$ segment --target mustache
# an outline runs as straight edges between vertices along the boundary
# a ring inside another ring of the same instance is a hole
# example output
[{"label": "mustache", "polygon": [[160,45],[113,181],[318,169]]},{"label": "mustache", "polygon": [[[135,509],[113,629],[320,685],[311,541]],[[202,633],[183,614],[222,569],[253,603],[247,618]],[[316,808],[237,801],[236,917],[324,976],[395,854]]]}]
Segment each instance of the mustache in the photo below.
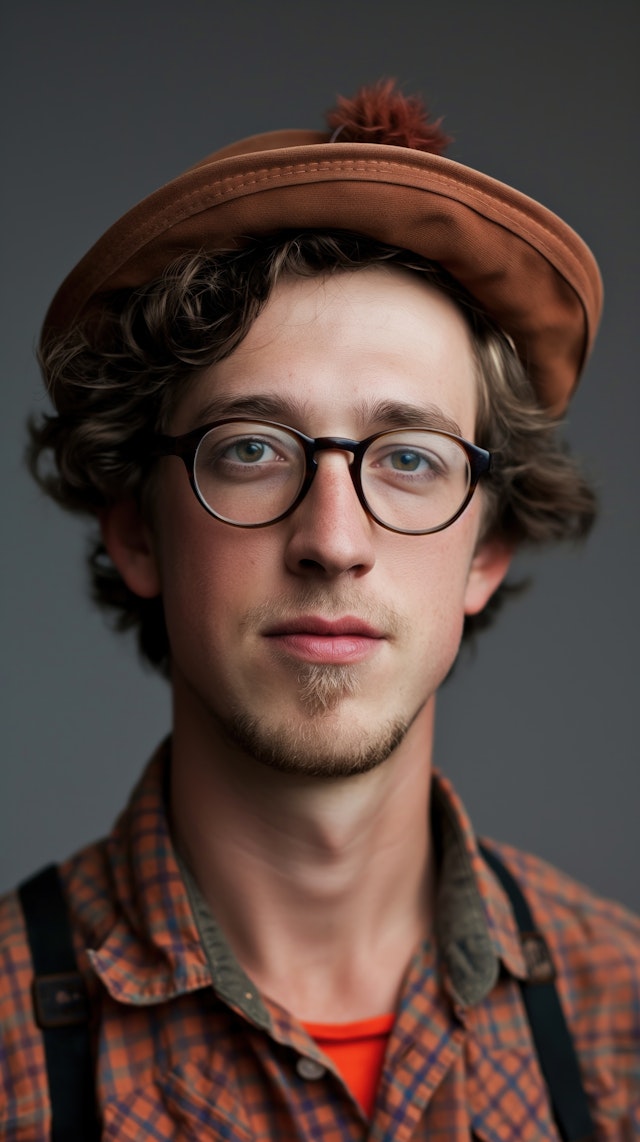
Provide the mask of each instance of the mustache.
[{"label": "mustache", "polygon": [[346,615],[356,617],[384,634],[387,638],[396,638],[409,630],[409,621],[381,601],[364,597],[355,586],[345,586],[339,590],[313,585],[291,592],[283,593],[251,608],[244,615],[240,624],[241,630],[270,627],[277,623],[293,621],[300,615],[316,614],[328,619],[337,619]]}]

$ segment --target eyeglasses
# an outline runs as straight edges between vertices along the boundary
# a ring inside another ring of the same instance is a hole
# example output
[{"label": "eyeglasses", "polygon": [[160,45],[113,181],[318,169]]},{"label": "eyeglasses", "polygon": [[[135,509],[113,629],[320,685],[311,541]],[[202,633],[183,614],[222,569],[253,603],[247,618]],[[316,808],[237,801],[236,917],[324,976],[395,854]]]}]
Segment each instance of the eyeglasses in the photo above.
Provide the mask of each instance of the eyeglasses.
[{"label": "eyeglasses", "polygon": [[201,427],[180,436],[156,436],[156,455],[177,455],[184,461],[193,491],[205,509],[218,520],[237,527],[254,528],[272,525],[294,512],[310,488],[317,470],[317,453],[324,451],[351,452],[350,474],[358,499],[367,513],[381,526],[395,532],[420,535],[441,530],[453,523],[469,504],[480,477],[490,471],[491,453],[448,432],[422,428],[404,428],[376,433],[361,441],[332,437],[311,438],[288,426],[267,421],[230,418]]}]

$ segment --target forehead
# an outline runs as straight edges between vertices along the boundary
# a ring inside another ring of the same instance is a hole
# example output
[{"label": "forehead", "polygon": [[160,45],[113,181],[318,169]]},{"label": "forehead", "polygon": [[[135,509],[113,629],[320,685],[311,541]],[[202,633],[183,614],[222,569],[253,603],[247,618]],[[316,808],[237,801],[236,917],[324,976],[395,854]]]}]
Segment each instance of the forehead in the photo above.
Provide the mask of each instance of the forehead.
[{"label": "forehead", "polygon": [[233,354],[196,375],[178,410],[174,431],[186,431],[198,423],[244,413],[285,421],[313,435],[343,433],[363,435],[376,430],[384,407],[394,422],[401,420],[403,405],[411,422],[433,423],[434,418],[450,422],[435,425],[468,434],[473,431],[477,403],[476,362],[468,326],[456,302],[415,273],[401,268],[379,266],[311,278],[285,277],[275,285],[269,300]]}]

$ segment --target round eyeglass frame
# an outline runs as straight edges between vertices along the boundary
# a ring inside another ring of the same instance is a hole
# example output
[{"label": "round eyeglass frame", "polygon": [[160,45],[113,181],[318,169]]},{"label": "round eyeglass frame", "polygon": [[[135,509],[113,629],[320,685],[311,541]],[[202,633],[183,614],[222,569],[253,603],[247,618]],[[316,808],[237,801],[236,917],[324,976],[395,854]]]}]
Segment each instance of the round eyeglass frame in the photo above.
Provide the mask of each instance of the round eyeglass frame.
[{"label": "round eyeglass frame", "polygon": [[[178,456],[184,463],[192,490],[204,509],[214,518],[231,526],[249,529],[266,527],[279,522],[293,513],[309,491],[318,468],[316,454],[322,451],[342,451],[351,453],[353,458],[349,465],[349,471],[358,500],[369,517],[386,530],[402,534],[415,535],[431,534],[445,529],[461,516],[471,500],[480,478],[491,471],[492,453],[452,433],[427,426],[411,426],[411,431],[425,431],[454,441],[466,455],[469,468],[469,482],[466,494],[459,508],[445,521],[437,526],[416,530],[397,527],[381,519],[368,503],[362,486],[361,467],[364,456],[371,444],[377,440],[403,431],[403,427],[388,429],[375,433],[360,441],[332,436],[313,438],[283,423],[244,416],[226,418],[212,422],[177,436],[155,434],[152,451],[155,456]],[[244,523],[231,520],[217,513],[203,497],[196,479],[196,461],[198,449],[203,438],[213,429],[229,424],[248,424],[278,429],[287,433],[301,445],[305,459],[305,472],[300,488],[291,505],[276,517],[260,523]]]}]

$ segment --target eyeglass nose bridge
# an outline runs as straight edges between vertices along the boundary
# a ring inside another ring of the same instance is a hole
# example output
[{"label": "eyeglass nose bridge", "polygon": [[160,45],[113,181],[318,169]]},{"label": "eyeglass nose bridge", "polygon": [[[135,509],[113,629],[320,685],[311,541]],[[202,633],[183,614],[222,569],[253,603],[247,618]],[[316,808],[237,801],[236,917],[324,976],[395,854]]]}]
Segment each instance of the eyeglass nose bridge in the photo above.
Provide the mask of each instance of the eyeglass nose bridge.
[{"label": "eyeglass nose bridge", "polygon": [[336,437],[319,437],[310,441],[308,452],[314,462],[316,454],[321,451],[344,451],[352,454],[352,459],[348,462],[351,466],[358,453],[363,454],[362,442],[349,439]]},{"label": "eyeglass nose bridge", "polygon": [[333,451],[350,453],[349,462],[349,473],[360,504],[368,515],[373,515],[364,495],[361,479],[361,464],[363,456],[369,441],[356,441],[348,438],[332,437],[306,438],[305,445],[307,474],[301,492],[296,502],[296,508],[309,490],[318,469],[316,456],[318,452],[324,452]]}]

